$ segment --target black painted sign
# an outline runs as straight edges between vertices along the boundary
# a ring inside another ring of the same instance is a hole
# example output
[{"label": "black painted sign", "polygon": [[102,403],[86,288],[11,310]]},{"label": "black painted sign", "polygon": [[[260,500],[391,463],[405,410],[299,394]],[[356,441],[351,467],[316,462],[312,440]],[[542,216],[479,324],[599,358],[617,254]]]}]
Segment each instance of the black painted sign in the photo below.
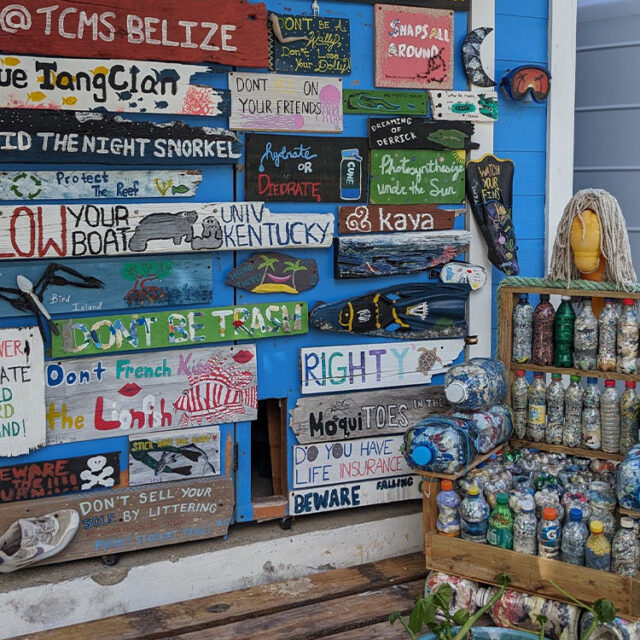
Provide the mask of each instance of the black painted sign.
[{"label": "black painted sign", "polygon": [[443,150],[465,150],[476,149],[480,146],[470,140],[475,128],[472,122],[445,121],[435,121],[425,118],[418,118],[411,116],[399,116],[391,118],[368,118],[368,126],[369,146],[374,149],[420,149]]}]

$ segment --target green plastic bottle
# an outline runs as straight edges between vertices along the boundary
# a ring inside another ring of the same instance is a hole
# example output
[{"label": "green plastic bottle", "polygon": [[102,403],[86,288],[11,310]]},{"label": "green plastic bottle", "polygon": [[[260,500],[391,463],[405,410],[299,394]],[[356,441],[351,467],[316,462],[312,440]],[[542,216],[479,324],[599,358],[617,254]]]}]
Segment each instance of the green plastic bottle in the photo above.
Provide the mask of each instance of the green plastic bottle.
[{"label": "green plastic bottle", "polygon": [[506,493],[500,492],[497,496],[497,502],[489,518],[487,537],[488,544],[507,549],[513,549],[513,531],[514,521],[512,513],[508,505],[508,497]]},{"label": "green plastic bottle", "polygon": [[561,304],[556,312],[554,322],[554,366],[559,367],[573,367],[574,325],[576,316],[572,306],[570,296],[562,296],[562,300]]}]

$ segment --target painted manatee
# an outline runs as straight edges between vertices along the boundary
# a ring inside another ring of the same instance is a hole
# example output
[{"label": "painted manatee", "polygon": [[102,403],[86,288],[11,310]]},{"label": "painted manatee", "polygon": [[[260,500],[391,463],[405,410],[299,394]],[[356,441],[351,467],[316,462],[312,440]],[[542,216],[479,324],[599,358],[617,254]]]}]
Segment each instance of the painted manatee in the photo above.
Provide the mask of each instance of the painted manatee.
[{"label": "painted manatee", "polygon": [[223,233],[222,228],[218,220],[213,216],[207,216],[202,222],[202,235],[199,237],[194,237],[191,243],[192,249],[197,250],[211,250],[219,248],[223,243]]},{"label": "painted manatee", "polygon": [[174,213],[167,213],[163,212],[150,214],[141,220],[129,242],[129,249],[134,252],[142,252],[146,250],[148,242],[152,240],[173,240],[173,244],[177,246],[184,242],[191,243],[193,239],[193,225],[199,216],[195,210]]}]

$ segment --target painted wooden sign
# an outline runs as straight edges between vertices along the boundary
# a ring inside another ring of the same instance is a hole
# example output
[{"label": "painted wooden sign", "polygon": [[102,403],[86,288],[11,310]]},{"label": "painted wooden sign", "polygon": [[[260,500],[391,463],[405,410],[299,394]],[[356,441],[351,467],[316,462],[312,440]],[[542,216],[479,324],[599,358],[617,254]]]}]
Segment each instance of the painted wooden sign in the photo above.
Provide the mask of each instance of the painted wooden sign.
[{"label": "painted wooden sign", "polygon": [[350,114],[395,115],[428,115],[429,111],[428,93],[411,91],[375,90],[343,89],[343,105],[344,113]]},{"label": "painted wooden sign", "polygon": [[10,457],[26,454],[31,450],[44,446],[46,437],[44,397],[44,347],[41,335],[35,326],[24,328],[8,328],[0,329],[0,457]]},{"label": "painted wooden sign", "polygon": [[303,515],[349,508],[389,503],[420,498],[421,494],[419,488],[420,476],[405,475],[391,478],[348,483],[343,483],[335,486],[304,489],[290,492],[289,497],[289,515]]},{"label": "painted wooden sign", "polygon": [[354,236],[342,236],[335,239],[334,274],[337,279],[364,278],[398,275],[408,275],[424,272],[436,266],[444,264],[466,252],[470,246],[471,232],[459,230],[450,231],[416,232],[389,234],[362,234]]},{"label": "painted wooden sign", "polygon": [[231,92],[231,114],[229,125],[232,130],[318,132],[338,133],[342,131],[342,80],[338,78],[308,77],[280,74],[262,74],[233,72],[228,75]]},{"label": "painted wooden sign", "polygon": [[318,269],[317,262],[312,259],[302,259],[279,253],[269,252],[255,254],[228,273],[225,284],[256,293],[266,294],[281,293],[297,294],[315,287],[318,282]]},{"label": "painted wooden sign", "polygon": [[432,117],[437,120],[462,120],[482,122],[495,122],[498,118],[498,104],[497,93],[493,91],[480,92],[462,91],[430,91],[430,97]]},{"label": "painted wooden sign", "polygon": [[220,430],[216,425],[199,429],[193,429],[183,432],[174,432],[142,438],[130,436],[130,486],[160,482],[164,482],[221,475],[220,458]]},{"label": "painted wooden sign", "polygon": [[432,413],[445,411],[448,406],[444,393],[443,387],[422,385],[418,387],[398,389],[386,395],[378,391],[328,395],[309,398],[299,398],[294,409],[290,411],[290,426],[300,444],[307,444],[397,433],[404,433],[406,429]]},{"label": "painted wooden sign", "polygon": [[449,89],[453,87],[454,66],[453,61],[454,24],[452,11],[418,7],[411,7],[377,4],[374,9],[375,25],[375,87],[429,88]]},{"label": "painted wooden sign", "polygon": [[301,391],[303,395],[347,391],[428,384],[434,375],[446,372],[450,364],[459,357],[464,348],[464,340],[425,341],[402,343],[398,342],[339,346],[320,346],[301,349]]},{"label": "painted wooden sign", "polygon": [[67,357],[79,354],[85,355],[115,351],[139,351],[157,348],[182,347],[219,342],[279,337],[308,333],[307,304],[302,302],[275,302],[271,303],[254,303],[225,307],[137,313],[125,313],[113,316],[101,316],[53,321],[60,331],[59,335],[52,336],[52,357]]},{"label": "painted wooden sign", "polygon": [[318,17],[269,13],[270,26],[269,39],[271,58],[271,69],[278,72],[306,74],[349,75],[351,70],[350,25],[348,19],[342,18]]},{"label": "painted wooden sign", "polygon": [[80,494],[36,500],[30,502],[4,506],[0,512],[0,529],[5,530],[19,518],[39,517],[64,509],[73,509],[79,514],[79,526],[69,545],[59,553],[46,560],[43,565],[116,553],[120,553],[226,535],[234,506],[233,486],[230,475],[171,483],[167,486],[148,486],[88,494]]},{"label": "painted wooden sign", "polygon": [[338,222],[339,234],[416,231],[446,230],[453,228],[456,215],[462,211],[442,209],[435,205],[389,205],[383,206],[365,205],[353,206],[355,207],[343,206],[339,207]]},{"label": "painted wooden sign", "polygon": [[487,280],[487,274],[484,267],[465,262],[457,261],[447,263],[443,266],[440,272],[440,280],[444,283],[448,284],[455,283],[465,283],[469,285],[472,291],[480,290]]},{"label": "painted wooden sign", "polygon": [[237,250],[241,249],[318,248],[330,246],[333,236],[334,218],[332,214],[273,214],[260,202],[232,202],[228,203],[156,204],[76,204],[22,205],[0,208],[0,258],[17,258],[21,259],[134,255],[197,251]]},{"label": "painted wooden sign", "polygon": [[159,123],[129,120],[121,116],[96,112],[91,113],[13,109],[2,109],[0,113],[0,139],[3,161],[9,163],[45,163],[151,165],[187,166],[191,168],[195,164],[236,164],[240,157],[240,144],[235,134],[223,129],[187,125],[181,122]]},{"label": "painted wooden sign", "polygon": [[266,67],[268,63],[268,49],[265,5],[261,3],[252,4],[243,0],[226,0],[222,3],[209,0],[193,0],[177,6],[172,0],[138,0],[134,5],[128,0],[111,0],[107,5],[91,0],[61,0],[47,7],[39,0],[24,0],[19,4],[7,4],[1,13],[0,50],[44,55],[106,58],[124,58],[138,60],[163,60],[179,62],[208,62],[247,67]]},{"label": "painted wooden sign", "polygon": [[195,195],[202,179],[201,172],[193,170],[183,171],[161,170],[150,171],[86,170],[33,171],[21,170],[19,171],[0,172],[0,200],[12,201],[67,200],[85,200],[94,198],[115,199],[160,198],[189,198]]},{"label": "painted wooden sign", "polygon": [[371,204],[423,204],[428,203],[457,204],[465,201],[465,151],[404,150],[371,150],[370,200]]},{"label": "painted wooden sign", "polygon": [[6,54],[14,64],[5,70],[8,79],[0,88],[0,107],[5,108],[127,112],[157,114],[178,114],[208,116],[229,115],[229,91],[191,84],[192,76],[210,70],[192,65],[168,64],[138,61],[77,59],[38,57]]},{"label": "painted wooden sign", "polygon": [[270,201],[345,202],[349,201],[358,202],[367,200],[368,162],[368,144],[366,138],[275,136],[248,133],[245,137],[246,155],[245,191],[247,199]]},{"label": "painted wooden sign", "polygon": [[374,119],[368,119],[368,128],[369,144],[372,149],[403,149],[463,150],[477,149],[479,145],[470,141],[475,129],[473,123],[466,122],[436,121],[408,116],[401,116],[396,118]]}]

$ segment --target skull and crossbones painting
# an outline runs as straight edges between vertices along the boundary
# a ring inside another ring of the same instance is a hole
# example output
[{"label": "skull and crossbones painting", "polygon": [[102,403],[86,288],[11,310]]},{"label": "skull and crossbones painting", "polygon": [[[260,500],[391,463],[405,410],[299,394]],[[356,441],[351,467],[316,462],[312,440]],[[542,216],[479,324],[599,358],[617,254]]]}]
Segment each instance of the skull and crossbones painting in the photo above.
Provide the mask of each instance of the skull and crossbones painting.
[{"label": "skull and crossbones painting", "polygon": [[97,486],[108,487],[113,487],[115,481],[113,477],[114,471],[114,467],[107,464],[107,458],[103,454],[89,458],[87,461],[87,469],[81,472],[80,477],[83,482],[81,489],[87,490]]}]

